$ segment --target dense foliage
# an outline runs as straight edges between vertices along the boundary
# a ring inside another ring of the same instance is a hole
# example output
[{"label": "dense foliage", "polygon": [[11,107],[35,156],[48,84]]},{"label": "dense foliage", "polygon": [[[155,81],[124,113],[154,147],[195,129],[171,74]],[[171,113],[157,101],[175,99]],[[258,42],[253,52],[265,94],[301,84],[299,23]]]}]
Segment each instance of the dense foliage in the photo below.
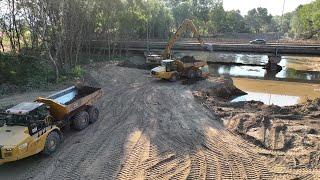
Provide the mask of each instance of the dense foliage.
[{"label": "dense foliage", "polygon": [[223,0],[101,0],[0,0],[1,5],[0,20],[0,52],[3,47],[3,42],[7,41],[12,52],[41,58],[52,67],[55,74],[55,79],[58,80],[60,75],[72,71],[78,67],[83,52],[91,53],[92,43],[96,40],[103,41],[106,48],[103,53],[108,54],[110,58],[121,53],[121,49],[117,51],[112,47],[114,41],[144,39],[148,38],[159,39],[168,39],[183,20],[187,18],[192,19],[203,35],[211,37],[225,32],[248,33],[281,32],[296,38],[310,38],[319,36],[320,24],[320,0],[315,1],[308,5],[301,6],[294,12],[286,14],[282,17],[270,15],[267,9],[263,8],[252,9],[243,17],[239,11],[225,11],[223,7]]},{"label": "dense foliage", "polygon": [[[55,78],[53,70],[47,65],[49,64],[41,59],[24,55],[4,54],[0,54],[0,84],[4,84],[8,83],[18,85],[24,89],[26,89],[43,86],[51,82],[54,82]],[[1,96],[1,91],[0,94]]]}]

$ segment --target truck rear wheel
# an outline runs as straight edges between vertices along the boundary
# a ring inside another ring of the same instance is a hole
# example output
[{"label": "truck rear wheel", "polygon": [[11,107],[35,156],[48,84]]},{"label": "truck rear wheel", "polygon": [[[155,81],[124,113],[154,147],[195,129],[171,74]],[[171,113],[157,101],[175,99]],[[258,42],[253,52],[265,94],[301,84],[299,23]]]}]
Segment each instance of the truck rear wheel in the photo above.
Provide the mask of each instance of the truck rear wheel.
[{"label": "truck rear wheel", "polygon": [[74,116],[72,124],[73,129],[80,131],[81,130],[85,129],[89,124],[89,116],[88,112],[84,111],[82,111],[80,112]]},{"label": "truck rear wheel", "polygon": [[94,106],[90,106],[88,109],[89,118],[89,122],[92,123],[96,122],[98,120],[99,116],[99,112],[98,108]]},{"label": "truck rear wheel", "polygon": [[61,142],[61,140],[60,135],[55,131],[53,131],[47,136],[44,149],[42,153],[49,156],[50,155],[54,153],[57,149],[59,146]]}]

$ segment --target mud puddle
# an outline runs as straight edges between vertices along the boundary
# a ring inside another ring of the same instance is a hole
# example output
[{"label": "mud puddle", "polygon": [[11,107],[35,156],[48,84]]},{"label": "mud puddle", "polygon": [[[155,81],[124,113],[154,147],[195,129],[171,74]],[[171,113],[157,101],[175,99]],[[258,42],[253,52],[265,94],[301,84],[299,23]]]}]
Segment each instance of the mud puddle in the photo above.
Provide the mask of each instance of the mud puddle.
[{"label": "mud puddle", "polygon": [[258,101],[262,102],[267,105],[289,106],[297,104],[306,102],[308,100],[313,100],[320,97],[320,84],[305,83],[291,82],[278,81],[268,80],[263,80],[243,78],[233,78],[235,86],[249,94],[242,96],[238,97],[232,100],[232,102],[252,101]]}]

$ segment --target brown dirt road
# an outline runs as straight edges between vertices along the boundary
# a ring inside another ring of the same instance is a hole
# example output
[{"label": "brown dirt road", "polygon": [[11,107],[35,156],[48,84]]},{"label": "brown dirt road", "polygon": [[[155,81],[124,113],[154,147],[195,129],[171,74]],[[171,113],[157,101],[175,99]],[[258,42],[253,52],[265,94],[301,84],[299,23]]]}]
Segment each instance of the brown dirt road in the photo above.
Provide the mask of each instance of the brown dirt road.
[{"label": "brown dirt road", "polygon": [[271,179],[271,174],[258,155],[253,151],[254,146],[247,143],[238,136],[233,134],[225,129],[215,114],[206,108],[194,98],[192,91],[198,85],[185,86],[179,83],[171,83],[153,79],[148,75],[148,71],[126,68],[105,64],[98,64],[91,68],[85,78],[88,84],[101,86],[106,94],[101,100],[101,115],[99,121],[80,132],[75,132],[70,130],[65,133],[65,140],[57,153],[50,157],[38,155],[19,161],[0,166],[0,179]]}]

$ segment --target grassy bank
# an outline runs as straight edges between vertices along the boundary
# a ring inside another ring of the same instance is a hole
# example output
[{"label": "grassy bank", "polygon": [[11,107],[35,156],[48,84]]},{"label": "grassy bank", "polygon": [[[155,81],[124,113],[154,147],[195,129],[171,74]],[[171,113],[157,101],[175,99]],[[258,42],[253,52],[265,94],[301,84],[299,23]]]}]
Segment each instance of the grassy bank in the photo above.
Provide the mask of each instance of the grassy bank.
[{"label": "grassy bank", "polygon": [[18,91],[24,91],[36,88],[40,88],[45,87],[50,84],[54,83],[55,77],[54,72],[49,62],[39,58],[31,56],[27,56],[15,54],[0,54],[0,95],[11,93]]}]

